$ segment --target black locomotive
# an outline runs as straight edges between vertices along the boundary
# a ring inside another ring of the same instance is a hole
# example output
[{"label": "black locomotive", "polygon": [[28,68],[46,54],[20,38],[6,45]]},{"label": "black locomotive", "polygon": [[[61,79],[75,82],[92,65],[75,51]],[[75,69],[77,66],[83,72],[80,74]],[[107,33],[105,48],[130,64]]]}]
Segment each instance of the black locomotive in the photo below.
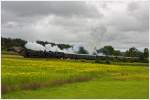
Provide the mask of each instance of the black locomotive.
[{"label": "black locomotive", "polygon": [[116,59],[121,60],[125,59],[132,60],[130,59],[134,60],[138,60],[140,58],[136,57],[131,57],[115,56],[104,56],[96,55],[82,54],[68,53],[60,52],[44,51],[36,51],[28,49],[25,49],[21,51],[20,50],[20,54],[27,58],[51,58],[66,59],[81,59],[92,60],[101,59],[103,60],[108,59],[113,60],[111,59]]}]

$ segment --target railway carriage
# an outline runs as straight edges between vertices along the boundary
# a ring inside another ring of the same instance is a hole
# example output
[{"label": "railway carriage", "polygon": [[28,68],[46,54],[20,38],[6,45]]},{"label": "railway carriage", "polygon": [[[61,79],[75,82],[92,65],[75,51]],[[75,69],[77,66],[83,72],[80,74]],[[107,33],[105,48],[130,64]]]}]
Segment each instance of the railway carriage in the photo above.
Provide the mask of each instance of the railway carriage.
[{"label": "railway carriage", "polygon": [[60,58],[67,59],[79,59],[94,60],[98,59],[101,60],[109,60],[107,59],[112,60],[116,59],[119,60],[126,60],[124,59],[129,60],[137,60],[140,58],[138,57],[130,57],[116,56],[112,56],[96,55],[82,54],[68,53],[60,52],[44,51],[36,51],[28,49],[23,49],[25,50],[21,50],[19,53],[25,57],[32,58],[55,58],[62,59]]}]

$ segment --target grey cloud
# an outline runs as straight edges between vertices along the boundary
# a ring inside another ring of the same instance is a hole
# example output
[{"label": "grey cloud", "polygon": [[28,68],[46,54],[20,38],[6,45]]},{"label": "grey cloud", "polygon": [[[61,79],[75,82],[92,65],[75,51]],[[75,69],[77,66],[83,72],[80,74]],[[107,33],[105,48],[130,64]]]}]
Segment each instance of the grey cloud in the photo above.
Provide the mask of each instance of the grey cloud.
[{"label": "grey cloud", "polygon": [[98,13],[94,13],[97,12],[96,8],[94,12],[92,10],[95,8],[88,6],[87,6],[85,2],[66,1],[61,1],[57,2],[53,1],[50,2],[46,1],[29,1],[31,2],[27,1],[21,1],[23,2],[13,1],[14,2],[3,1],[2,4],[2,10],[5,9],[6,11],[10,11],[18,15],[19,16],[25,17],[26,16],[30,16],[45,15],[54,14],[60,16],[74,16],[78,15],[76,16],[91,17],[95,17],[99,16]]},{"label": "grey cloud", "polygon": [[137,28],[143,31],[144,30],[146,30],[146,32],[149,28],[149,1],[144,1],[146,2],[133,2],[129,3],[128,7],[128,11],[129,15],[130,15],[136,18],[136,19],[138,23],[137,25],[141,26]]},{"label": "grey cloud", "polygon": [[[61,1],[55,2],[19,2],[2,2],[2,36],[16,38],[20,38],[31,41],[40,40],[45,40],[53,42],[68,43],[82,43],[88,46],[88,50],[92,50],[95,46],[99,48],[105,45],[111,45],[118,49],[123,50],[121,49],[126,49],[133,46],[140,48],[148,47],[148,43],[149,37],[148,39],[149,31],[148,26],[149,16],[148,7],[146,3],[137,2],[121,3],[126,7],[124,8],[119,4],[114,6],[113,2],[108,4],[106,3],[102,3],[97,6],[91,5],[84,2],[59,2]],[[115,8],[119,7],[119,9]]]}]

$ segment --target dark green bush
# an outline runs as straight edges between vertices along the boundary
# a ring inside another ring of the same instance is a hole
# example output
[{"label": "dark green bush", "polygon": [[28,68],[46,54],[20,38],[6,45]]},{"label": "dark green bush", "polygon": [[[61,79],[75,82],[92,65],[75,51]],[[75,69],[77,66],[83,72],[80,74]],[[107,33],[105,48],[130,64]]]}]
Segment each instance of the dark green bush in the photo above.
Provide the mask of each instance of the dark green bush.
[{"label": "dark green bush", "polygon": [[96,58],[95,63],[105,64],[109,64],[112,63],[108,60],[101,60],[97,59]]},{"label": "dark green bush", "polygon": [[105,61],[106,64],[110,64],[110,61],[108,60]]}]

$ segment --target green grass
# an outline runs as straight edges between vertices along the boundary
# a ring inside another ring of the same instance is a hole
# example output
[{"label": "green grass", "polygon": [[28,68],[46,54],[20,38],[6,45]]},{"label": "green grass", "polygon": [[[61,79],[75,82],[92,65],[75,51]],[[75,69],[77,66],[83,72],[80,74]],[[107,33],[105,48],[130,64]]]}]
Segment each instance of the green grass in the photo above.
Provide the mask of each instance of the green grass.
[{"label": "green grass", "polygon": [[[59,87],[49,88],[45,88],[36,90],[20,91],[9,93],[6,95],[4,95],[4,98],[41,98],[73,98],[80,98],[78,99],[85,98],[100,98],[105,99],[105,98],[109,99],[124,98],[130,98],[139,99],[148,98],[148,89],[146,89],[148,84],[147,81],[140,82],[134,81],[100,81],[96,80],[94,81],[93,81],[81,83],[67,84]],[[140,87],[140,91],[139,89]]]},{"label": "green grass", "polygon": [[91,62],[93,61],[73,60],[48,59],[37,58],[33,59],[34,58],[24,58],[20,56],[14,55],[10,55],[4,54],[6,55],[2,55],[2,87],[5,92],[2,94],[2,98],[106,98],[104,99],[111,98],[148,98],[148,64],[136,63],[131,63],[109,64],[111,65],[103,64],[98,64]]}]

